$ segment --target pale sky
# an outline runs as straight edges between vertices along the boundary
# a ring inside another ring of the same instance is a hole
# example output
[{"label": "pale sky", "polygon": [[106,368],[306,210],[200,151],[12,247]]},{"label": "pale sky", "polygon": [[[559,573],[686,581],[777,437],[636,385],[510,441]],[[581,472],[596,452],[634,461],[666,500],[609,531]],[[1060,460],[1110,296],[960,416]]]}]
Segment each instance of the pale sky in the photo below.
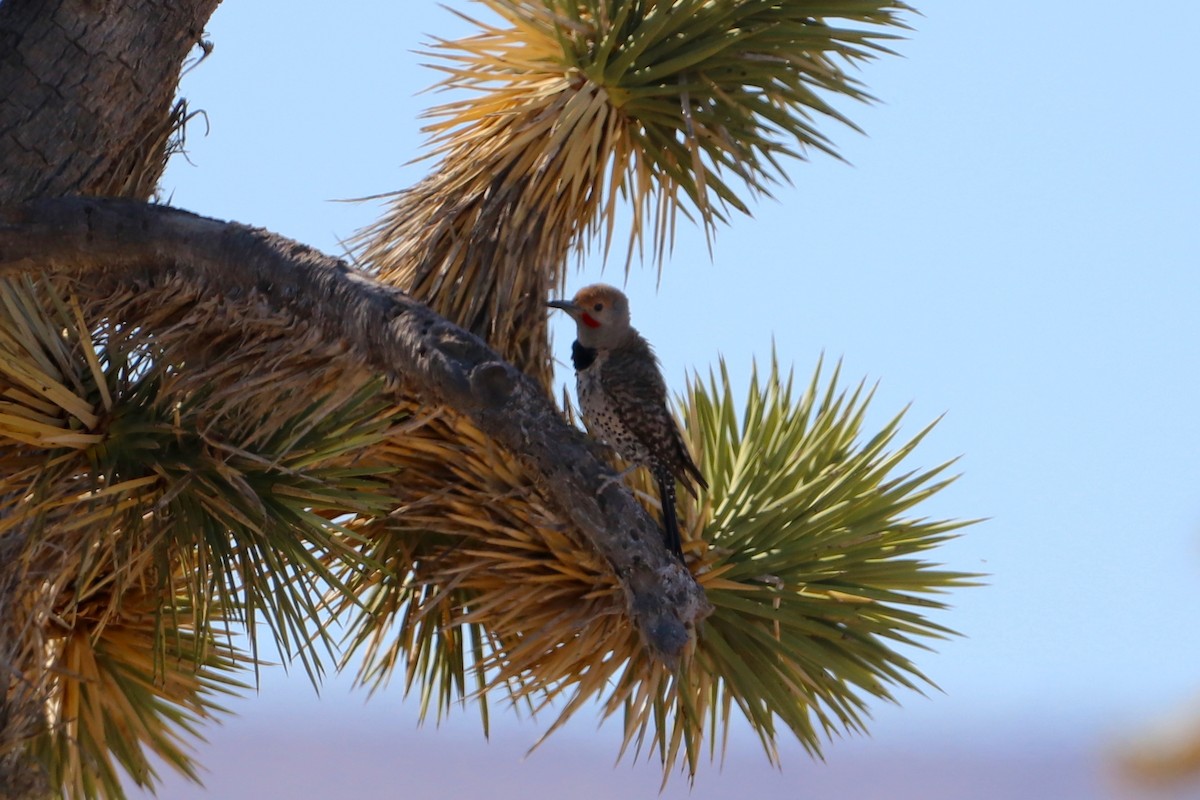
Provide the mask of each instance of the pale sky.
[{"label": "pale sky", "polygon": [[[635,324],[654,343],[673,389],[723,355],[743,380],[751,357],[768,358],[773,338],[782,359],[806,379],[820,355],[844,358],[844,376],[881,381],[872,416],[877,427],[910,402],[907,433],[947,413],[909,465],[924,468],[961,454],[962,479],[917,512],[935,517],[990,518],[933,556],[954,569],[989,573],[988,586],[956,592],[936,620],[965,634],[915,658],[945,693],[898,693],[899,707],[878,706],[871,736],[830,743],[824,765],[788,743],[782,773],[771,770],[751,736],[736,738],[724,771],[703,769],[692,792],[678,779],[663,797],[744,797],[747,785],[776,796],[869,798],[1140,797],[1115,780],[1104,760],[1121,742],[1190,707],[1200,720],[1200,385],[1200,173],[1193,37],[1200,28],[1200,4],[1183,0],[1155,4],[1152,19],[1123,2],[985,4],[926,0],[900,55],[867,65],[860,75],[881,104],[843,107],[868,135],[826,126],[851,166],[821,155],[788,168],[793,182],[718,233],[710,259],[700,230],[683,225],[657,291],[653,268],[635,269],[628,286]],[[404,188],[425,174],[419,116],[438,96],[416,94],[436,79],[416,53],[427,35],[459,36],[465,25],[437,3],[226,3],[208,26],[216,50],[183,83],[191,106],[208,114],[189,128],[190,162],[177,158],[163,182],[173,204],[199,213],[260,225],[329,251],[380,213],[377,205],[328,202]],[[266,671],[260,696],[229,703],[241,718],[209,731],[207,794],[169,777],[162,798],[260,798],[255,780],[289,798],[443,796],[489,785],[489,796],[654,796],[658,766],[612,767],[620,731],[584,714],[544,749],[522,759],[546,723],[513,721],[496,708],[492,743],[484,742],[469,708],[441,729],[415,729],[415,706],[396,689],[367,700],[335,680],[318,702],[301,672]],[[595,261],[569,284],[622,280],[621,264]],[[572,332],[558,319],[555,342],[564,361]]]}]

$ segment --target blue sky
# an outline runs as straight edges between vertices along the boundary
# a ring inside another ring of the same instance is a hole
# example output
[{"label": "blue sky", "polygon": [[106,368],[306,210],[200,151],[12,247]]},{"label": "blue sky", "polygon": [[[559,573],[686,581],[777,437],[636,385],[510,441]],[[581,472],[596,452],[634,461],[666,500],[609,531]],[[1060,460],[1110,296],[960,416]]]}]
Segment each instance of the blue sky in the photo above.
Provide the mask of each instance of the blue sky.
[{"label": "blue sky", "polygon": [[[905,786],[897,752],[928,759],[948,746],[1030,777],[1039,773],[1000,756],[1057,747],[1081,777],[1058,797],[1134,796],[1103,782],[1103,755],[1163,717],[1191,708],[1200,719],[1200,376],[1200,163],[1193,35],[1200,26],[1200,5],[1180,0],[1156,4],[1150,20],[1115,2],[978,4],[927,0],[896,57],[866,65],[860,76],[881,103],[845,109],[868,135],[827,126],[850,165],[819,155],[788,168],[793,182],[718,233],[710,259],[701,230],[683,226],[657,289],[654,268],[635,269],[628,284],[635,323],[656,346],[671,385],[679,390],[689,369],[707,370],[722,354],[744,379],[752,356],[768,357],[773,338],[782,358],[807,377],[821,353],[844,359],[844,375],[881,381],[874,408],[877,425],[910,402],[908,432],[947,414],[911,462],[924,467],[961,455],[962,480],[920,510],[934,517],[989,517],[938,554],[953,569],[989,572],[988,586],[956,593],[939,621],[965,634],[916,659],[945,693],[899,695],[901,707],[879,706],[871,739],[833,743],[825,766],[789,746],[782,775],[771,771],[749,737],[736,741],[725,773],[703,772],[691,798],[733,796],[738,779],[775,787],[827,785],[874,797],[856,763]],[[223,3],[208,28],[216,50],[183,81],[190,104],[208,114],[189,128],[189,161],[177,159],[163,181],[173,203],[199,213],[261,225],[331,252],[379,213],[378,205],[329,202],[403,188],[424,175],[419,114],[438,99],[420,92],[435,79],[416,51],[428,35],[459,36],[466,25],[437,4]],[[500,719],[495,742],[484,744],[470,709],[443,727],[414,732],[415,705],[393,690],[366,702],[335,680],[317,701],[301,673],[266,672],[260,695],[231,705],[242,717],[208,733],[213,748],[200,751],[214,794],[190,793],[172,781],[163,797],[235,797],[252,772],[282,779],[315,763],[299,756],[338,729],[404,743],[392,771],[450,748],[486,763],[515,786],[554,786],[564,762],[592,781],[630,781],[635,793],[657,790],[657,768],[613,769],[618,731],[580,719],[545,750],[519,760],[542,727]],[[239,759],[238,737],[283,730],[296,741],[294,761]],[[621,265],[591,261],[570,285],[622,279]],[[940,793],[929,783],[912,797],[992,797],[977,787]],[[395,787],[363,785],[357,797],[392,797]],[[324,797],[316,782],[300,783],[291,798]],[[572,334],[560,319],[555,338],[563,359]]]}]

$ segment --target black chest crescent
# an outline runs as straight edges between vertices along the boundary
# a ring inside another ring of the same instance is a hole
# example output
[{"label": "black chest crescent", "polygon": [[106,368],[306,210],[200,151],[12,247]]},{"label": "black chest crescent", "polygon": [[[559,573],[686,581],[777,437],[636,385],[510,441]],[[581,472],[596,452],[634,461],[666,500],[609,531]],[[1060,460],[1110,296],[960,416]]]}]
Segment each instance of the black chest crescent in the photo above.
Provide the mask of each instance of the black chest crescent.
[{"label": "black chest crescent", "polygon": [[592,348],[588,348],[582,345],[577,340],[572,343],[572,362],[574,367],[577,372],[587,369],[595,360],[598,352]]}]

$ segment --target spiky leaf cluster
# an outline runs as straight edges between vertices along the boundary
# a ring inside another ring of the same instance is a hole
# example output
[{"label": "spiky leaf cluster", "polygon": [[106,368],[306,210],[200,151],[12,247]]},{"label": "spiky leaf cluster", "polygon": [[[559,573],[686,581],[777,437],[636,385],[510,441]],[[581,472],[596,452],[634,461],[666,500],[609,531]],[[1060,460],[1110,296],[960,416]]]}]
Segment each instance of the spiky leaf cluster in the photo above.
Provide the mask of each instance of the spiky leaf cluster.
[{"label": "spiky leaf cluster", "polygon": [[802,158],[810,148],[837,156],[832,140],[817,125],[823,119],[856,128],[837,107],[837,98],[863,101],[872,99],[847,69],[885,52],[909,7],[900,1],[818,2],[799,0],[479,0],[502,22],[494,25],[477,21],[481,34],[456,41],[437,40],[435,67],[447,72],[444,87],[469,91],[469,96],[434,109],[435,154],[445,156],[488,143],[487,173],[531,181],[521,195],[527,210],[538,210],[553,230],[583,245],[582,229],[605,232],[609,244],[621,197],[634,204],[632,248],[648,230],[659,258],[673,239],[675,211],[695,212],[707,228],[726,219],[727,207],[748,213],[745,196],[769,192],[770,185],[787,177],[781,158]]},{"label": "spiky leaf cluster", "polygon": [[735,404],[727,372],[691,386],[686,418],[712,483],[703,530],[712,550],[700,577],[716,610],[700,632],[696,655],[684,676],[655,698],[657,716],[672,721],[654,736],[660,750],[669,753],[682,746],[692,770],[701,744],[701,723],[728,731],[731,706],[745,715],[774,762],[777,731],[786,727],[812,752],[819,752],[822,737],[843,730],[862,730],[870,699],[892,700],[894,685],[916,690],[929,682],[905,654],[951,632],[925,615],[944,606],[936,597],[952,587],[968,585],[972,576],[939,568],[925,556],[971,522],[910,517],[910,511],[950,484],[946,463],[925,470],[908,467],[906,462],[933,425],[898,443],[903,411],[874,434],[863,429],[871,394],[860,384],[850,392],[839,385],[839,370],[823,385],[820,365],[801,395],[794,397],[792,375],[782,376],[775,358],[763,383],[754,375],[746,401]]},{"label": "spiky leaf cluster", "polygon": [[[6,636],[17,637],[26,669],[13,684],[28,694],[8,706],[39,720],[35,747],[59,789],[74,797],[122,796],[115,764],[144,784],[152,780],[142,747],[194,776],[178,737],[195,732],[192,723],[219,710],[210,700],[239,663],[255,661],[227,645],[229,623],[241,625],[255,649],[257,624],[265,624],[283,654],[300,658],[315,680],[320,670],[318,644],[329,639],[318,618],[323,591],[337,580],[327,563],[366,566],[338,519],[348,515],[373,516],[392,506],[377,475],[381,467],[356,459],[365,446],[387,437],[393,420],[374,383],[360,380],[312,395],[294,376],[269,395],[247,390],[260,378],[273,375],[263,358],[252,359],[264,375],[236,372],[247,363],[222,357],[220,337],[207,337],[202,358],[194,335],[199,317],[221,314],[214,304],[166,292],[130,292],[100,304],[121,316],[102,318],[66,283],[26,280],[0,282],[0,436],[11,444],[0,449],[0,544],[5,560],[0,606]],[[270,348],[271,330],[233,332]],[[155,317],[152,329],[112,321]],[[44,624],[11,628],[21,620],[42,620]],[[49,706],[33,707],[38,698],[54,698]]]},{"label": "spiky leaf cluster", "polygon": [[171,597],[153,591],[143,594],[128,592],[121,599],[118,611],[82,608],[72,627],[52,642],[55,655],[54,698],[46,729],[31,742],[30,750],[48,769],[50,782],[66,797],[121,797],[122,772],[141,788],[153,789],[160,776],[147,755],[151,754],[195,782],[201,780],[188,750],[198,738],[202,741],[201,725],[228,711],[215,701],[249,687],[232,677],[252,660],[231,644],[232,631],[211,608],[202,620],[189,608],[186,596]]}]

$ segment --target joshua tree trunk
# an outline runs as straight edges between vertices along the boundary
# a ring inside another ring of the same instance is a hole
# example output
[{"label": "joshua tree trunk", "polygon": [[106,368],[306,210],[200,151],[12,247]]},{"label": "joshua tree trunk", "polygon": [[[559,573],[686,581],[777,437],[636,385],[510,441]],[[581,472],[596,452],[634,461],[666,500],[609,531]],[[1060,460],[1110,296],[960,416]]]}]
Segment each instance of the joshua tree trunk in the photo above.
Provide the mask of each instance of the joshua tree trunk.
[{"label": "joshua tree trunk", "polygon": [[171,112],[182,60],[200,40],[204,26],[220,0],[116,0],[101,3],[84,0],[3,0],[0,4],[0,87],[5,87],[0,107],[0,203],[63,194],[110,195],[149,199],[165,164],[166,143],[172,127]]},{"label": "joshua tree trunk", "polygon": [[[220,0],[116,0],[100,3],[83,0],[1,0],[0,5],[0,206],[32,198],[72,194],[121,196],[145,200],[151,196],[165,165],[168,138],[173,124],[171,111],[183,59],[200,40],[202,29]],[[0,706],[0,796],[35,797],[45,792],[36,769],[24,761],[20,744],[33,732],[28,728],[42,717],[34,708],[45,704],[44,685],[21,674],[20,638],[13,635],[15,625],[38,623],[21,619],[12,596],[15,558],[0,557],[0,685],[6,690]],[[5,541],[0,556],[17,554],[22,549],[17,541]]]}]

